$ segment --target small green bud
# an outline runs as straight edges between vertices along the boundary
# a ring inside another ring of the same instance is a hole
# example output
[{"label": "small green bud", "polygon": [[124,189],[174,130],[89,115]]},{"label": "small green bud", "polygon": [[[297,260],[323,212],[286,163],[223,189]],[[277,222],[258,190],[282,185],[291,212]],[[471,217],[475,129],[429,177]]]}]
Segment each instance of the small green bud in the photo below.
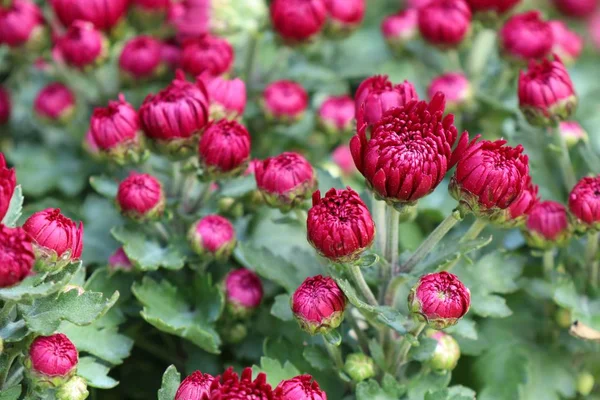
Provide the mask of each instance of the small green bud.
[{"label": "small green bud", "polygon": [[85,379],[78,376],[74,376],[57,390],[56,396],[57,400],[83,400],[87,398],[89,394],[87,387],[87,383]]},{"label": "small green bud", "polygon": [[437,345],[432,356],[429,360],[426,361],[427,365],[436,371],[452,371],[456,366],[460,357],[460,347],[453,337],[441,331],[428,330],[426,336],[437,341]]},{"label": "small green bud", "polygon": [[586,370],[578,375],[577,380],[577,392],[583,396],[589,395],[592,391],[595,384],[595,380],[593,375]]},{"label": "small green bud", "polygon": [[373,359],[364,354],[360,353],[354,353],[347,356],[345,365],[344,366],[344,371],[351,377],[353,381],[360,382],[370,378],[374,377],[376,373],[375,366]]}]

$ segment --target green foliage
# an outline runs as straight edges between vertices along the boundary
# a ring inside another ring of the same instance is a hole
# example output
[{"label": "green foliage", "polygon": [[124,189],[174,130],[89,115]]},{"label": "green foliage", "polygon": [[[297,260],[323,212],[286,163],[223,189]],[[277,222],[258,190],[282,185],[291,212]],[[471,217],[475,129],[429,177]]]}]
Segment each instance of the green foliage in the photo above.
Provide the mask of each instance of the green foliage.
[{"label": "green foliage", "polygon": [[162,383],[161,387],[158,392],[158,400],[170,400],[174,399],[176,393],[181,380],[181,376],[175,367],[172,365],[167,368],[162,378]]},{"label": "green foliage", "polygon": [[276,387],[281,381],[293,378],[294,377],[300,375],[300,371],[295,366],[289,362],[285,362],[283,365],[277,360],[266,357],[261,357],[260,362],[260,366],[255,366],[253,370],[255,374],[261,373],[261,372],[266,374],[268,383],[274,387]]},{"label": "green foliage", "polygon": [[1,222],[4,225],[10,227],[15,227],[18,221],[22,214],[22,210],[24,199],[21,185],[18,185],[15,189],[10,201],[8,210]]}]

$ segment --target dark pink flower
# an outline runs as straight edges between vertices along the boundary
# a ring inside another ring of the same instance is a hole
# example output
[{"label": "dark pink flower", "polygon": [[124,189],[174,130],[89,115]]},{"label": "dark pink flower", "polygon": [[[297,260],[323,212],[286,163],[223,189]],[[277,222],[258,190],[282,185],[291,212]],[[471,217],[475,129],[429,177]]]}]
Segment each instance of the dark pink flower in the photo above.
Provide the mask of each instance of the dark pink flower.
[{"label": "dark pink flower", "polygon": [[0,153],[0,222],[2,221],[6,214],[9,208],[12,197],[16,187],[16,174],[14,168],[8,168],[3,153]]},{"label": "dark pink flower", "polygon": [[[68,254],[68,260],[77,260],[81,257],[83,246],[83,222],[76,223],[60,213],[60,209],[55,209],[49,208],[42,211],[37,212],[30,216],[24,224],[23,228],[33,239],[35,244],[36,256],[40,257],[37,252],[44,252],[42,253],[55,252],[56,257],[65,258]],[[53,257],[49,255],[54,262]]]},{"label": "dark pink flower", "polygon": [[328,15],[328,30],[333,34],[347,34],[351,32],[355,29],[360,26],[364,18],[366,5],[365,4],[365,0],[324,0]]},{"label": "dark pink flower", "polygon": [[212,382],[210,400],[245,400],[249,399],[256,400],[276,400],[273,394],[272,387],[267,383],[267,379],[265,373],[259,373],[254,381],[252,379],[252,368],[244,368],[240,379],[238,374],[233,371],[233,368],[228,368],[222,376],[218,377]]},{"label": "dark pink flower", "polygon": [[230,221],[225,218],[218,215],[208,215],[196,222],[190,229],[188,236],[191,246],[195,252],[208,258],[216,258],[217,260],[224,261],[231,255],[236,245],[236,235],[235,230]]},{"label": "dark pink flower", "polygon": [[160,41],[149,36],[138,36],[129,40],[124,47],[119,58],[119,64],[120,70],[132,79],[140,79],[152,77],[158,74],[162,65],[162,45]]},{"label": "dark pink flower", "polygon": [[374,76],[365,80],[358,89],[355,97],[357,126],[359,130],[365,125],[373,125],[379,122],[387,111],[394,108],[401,107],[413,100],[418,100],[418,96],[413,84],[407,80],[402,83],[394,86],[387,78],[387,76]]},{"label": "dark pink flower", "polygon": [[391,47],[397,51],[401,50],[405,44],[415,38],[419,34],[418,25],[418,13],[415,8],[411,8],[388,16],[382,21],[381,30],[384,38]]},{"label": "dark pink flower", "polygon": [[267,86],[262,97],[262,105],[267,117],[280,122],[294,122],[300,119],[308,106],[308,95],[304,88],[299,84],[295,82],[286,80],[282,80],[271,83]]},{"label": "dark pink flower", "polygon": [[57,333],[49,336],[39,336],[32,341],[29,350],[29,356],[26,362],[31,373],[33,379],[36,383],[49,385],[50,387],[60,386],[64,383],[75,373],[79,359],[79,357],[77,349],[67,336],[61,333]]},{"label": "dark pink flower", "polygon": [[549,249],[555,246],[561,246],[565,244],[570,237],[570,233],[568,216],[566,208],[562,204],[551,201],[543,201],[535,205],[530,211],[527,217],[526,227],[523,231],[529,246],[542,249]]},{"label": "dark pink flower", "polygon": [[565,63],[572,63],[578,59],[583,49],[584,42],[582,37],[574,31],[570,30],[564,22],[556,20],[549,22],[552,31],[554,43],[553,45],[552,52],[560,57]]},{"label": "dark pink flower", "polygon": [[182,55],[182,50],[178,43],[175,39],[170,39],[166,40],[163,40],[161,44],[161,59],[171,70],[175,70],[180,68],[181,59]]},{"label": "dark pink flower", "polygon": [[210,398],[211,386],[215,380],[213,376],[203,373],[200,371],[195,371],[185,378],[180,384],[175,396],[174,400],[209,400]]},{"label": "dark pink flower", "polygon": [[44,87],[38,94],[34,102],[34,109],[37,114],[43,118],[53,121],[57,121],[66,122],[73,115],[75,108],[75,97],[71,89],[61,83],[55,82]]},{"label": "dark pink flower", "polygon": [[232,119],[237,119],[243,115],[246,105],[247,98],[246,93],[246,86],[244,81],[240,78],[232,79],[227,79],[220,77],[215,77],[204,80],[210,99],[210,115],[212,120],[219,120],[223,118]]},{"label": "dark pink flower", "polygon": [[425,39],[432,44],[444,47],[455,47],[462,42],[470,31],[472,14],[469,7],[465,0],[435,0],[424,6],[418,9],[418,24],[420,32]]},{"label": "dark pink flower", "polygon": [[572,190],[569,196],[569,209],[571,213],[577,220],[577,224],[584,229],[589,228],[600,229],[600,175],[593,177],[584,177],[578,182]]},{"label": "dark pink flower", "polygon": [[10,228],[0,224],[0,243],[2,243],[3,249],[0,253],[0,288],[10,287],[20,282],[30,275],[35,261],[35,256],[32,245],[32,241],[28,234],[20,227],[14,228]]},{"label": "dark pink flower", "polygon": [[246,168],[250,158],[250,154],[251,140],[250,135],[245,127],[236,121],[230,121],[223,119],[209,126],[202,136],[199,143],[198,151],[200,163],[207,175],[214,178],[236,175],[244,171]]},{"label": "dark pink flower", "polygon": [[142,9],[149,11],[164,11],[168,9],[171,3],[171,0],[132,0],[133,5]]},{"label": "dark pink flower", "polygon": [[539,202],[538,191],[538,186],[533,184],[530,176],[528,176],[526,185],[520,196],[509,206],[508,210],[509,212],[507,224],[511,226],[522,224],[533,207]]},{"label": "dark pink flower", "polygon": [[564,14],[571,17],[584,18],[588,16],[598,9],[598,4],[597,0],[553,0],[554,3],[558,10]]},{"label": "dark pink flower", "polygon": [[319,384],[315,381],[311,375],[301,375],[288,380],[281,381],[275,390],[275,397],[279,400],[327,400],[327,396],[325,392],[319,388]]},{"label": "dark pink flower", "polygon": [[81,69],[90,65],[99,63],[107,54],[107,43],[105,38],[101,32],[95,28],[92,23],[81,21],[76,21],[70,26],[65,34],[57,40],[56,49],[59,56],[66,64]]},{"label": "dark pink flower", "polygon": [[91,23],[98,29],[106,31],[114,27],[119,23],[126,13],[128,5],[128,0],[49,0],[52,6],[56,15],[62,24],[66,27],[70,26],[77,20],[83,20]]},{"label": "dark pink flower", "polygon": [[9,92],[4,88],[0,86],[0,125],[4,125],[9,121],[12,107]]},{"label": "dark pink flower", "polygon": [[428,96],[431,100],[439,91],[445,95],[447,109],[450,112],[456,111],[467,104],[471,99],[473,94],[470,82],[466,76],[462,73],[454,72],[450,72],[439,76],[433,79],[430,84],[427,91]]},{"label": "dark pink flower", "polygon": [[343,134],[351,131],[354,125],[355,109],[354,100],[349,96],[343,95],[341,96],[330,96],[323,102],[319,108],[318,114],[319,122],[321,125],[327,132],[335,134]]},{"label": "dark pink flower", "polygon": [[320,32],[325,24],[327,15],[327,9],[323,0],[275,0],[271,2],[270,9],[271,22],[275,31],[285,40],[291,42],[300,42],[308,40]]},{"label": "dark pink flower", "polygon": [[211,9],[209,0],[193,1],[188,0],[186,1],[180,1],[172,2],[168,10],[167,20],[175,29],[177,38],[181,41],[200,38],[209,32],[210,22],[210,13]]},{"label": "dark pink flower", "polygon": [[597,12],[593,15],[592,15],[588,22],[588,32],[592,42],[597,50],[600,49],[600,12]]},{"label": "dark pink flower", "polygon": [[228,306],[230,311],[235,315],[239,317],[247,316],[251,312],[258,308],[263,298],[263,287],[260,279],[253,271],[243,268],[229,272],[225,278],[225,293]]},{"label": "dark pink flower", "polygon": [[0,6],[0,44],[5,44],[11,47],[17,47],[40,41],[43,37],[44,20],[40,9],[36,4],[28,0],[12,0],[9,7]]},{"label": "dark pink flower", "polygon": [[331,157],[334,162],[341,170],[344,175],[352,175],[358,172],[354,163],[350,149],[349,145],[342,144],[335,149],[332,153]]},{"label": "dark pink flower", "polygon": [[129,271],[133,269],[133,265],[122,247],[120,247],[109,257],[108,261],[109,265],[109,269],[112,271],[121,270],[125,271]]},{"label": "dark pink flower", "polygon": [[348,188],[344,190],[330,189],[322,199],[318,189],[313,195],[313,207],[308,211],[307,226],[308,242],[324,257],[334,262],[350,262],[359,258],[362,252],[372,244],[375,236],[375,225],[368,208],[354,190]]},{"label": "dark pink flower", "polygon": [[155,219],[161,216],[164,212],[166,200],[162,185],[156,178],[148,174],[142,174],[132,171],[130,175],[119,184],[117,196],[117,204],[122,214],[137,221],[142,221]]},{"label": "dark pink flower", "polygon": [[182,59],[181,61],[182,67],[186,72],[195,77],[205,73],[213,76],[217,76],[225,74],[232,68],[234,60],[234,52],[232,47],[226,39],[213,36],[207,34],[199,39],[187,41],[183,48]]},{"label": "dark pink flower", "polygon": [[520,61],[527,61],[531,59],[540,59],[550,54],[554,42],[551,27],[548,22],[543,20],[540,12],[536,10],[515,15],[506,21],[500,32],[500,40],[502,49],[507,55]]},{"label": "dark pink flower", "polygon": [[492,11],[500,13],[505,13],[519,3],[522,0],[467,0],[473,12],[485,12]]},{"label": "dark pink flower", "polygon": [[343,320],[347,302],[347,298],[343,292],[332,278],[318,275],[316,276],[307,278],[298,288],[294,293],[291,299],[291,305],[292,311],[301,328],[312,335],[319,333],[326,333],[338,327]]},{"label": "dark pink flower", "polygon": [[422,276],[416,285],[412,288],[408,298],[408,302],[410,311],[426,322],[433,328],[438,330],[446,328],[456,324],[469,310],[471,298],[469,289],[465,287],[456,275],[443,271],[443,272],[427,274]]}]

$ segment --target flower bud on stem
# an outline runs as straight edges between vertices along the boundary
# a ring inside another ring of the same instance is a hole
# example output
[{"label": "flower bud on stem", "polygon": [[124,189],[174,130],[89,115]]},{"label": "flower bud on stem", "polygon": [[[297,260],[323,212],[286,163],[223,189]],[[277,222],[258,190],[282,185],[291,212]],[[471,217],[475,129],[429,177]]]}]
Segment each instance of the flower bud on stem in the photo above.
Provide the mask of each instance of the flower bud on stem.
[{"label": "flower bud on stem", "polygon": [[323,341],[328,353],[335,365],[338,370],[342,371],[344,367],[344,364],[342,356],[340,347],[335,345],[329,339],[323,335]]}]

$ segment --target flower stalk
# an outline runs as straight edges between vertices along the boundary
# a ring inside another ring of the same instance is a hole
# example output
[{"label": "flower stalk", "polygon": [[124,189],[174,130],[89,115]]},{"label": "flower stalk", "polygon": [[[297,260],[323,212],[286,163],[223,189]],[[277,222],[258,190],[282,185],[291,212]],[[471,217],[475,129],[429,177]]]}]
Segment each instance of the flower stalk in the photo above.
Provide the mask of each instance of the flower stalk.
[{"label": "flower stalk", "polygon": [[359,264],[351,264],[349,267],[349,271],[352,277],[359,289],[359,290],[368,303],[374,306],[378,306],[378,302],[376,298],[365,280],[360,268]]},{"label": "flower stalk", "polygon": [[[399,377],[401,373],[403,365],[405,364],[407,360],[408,354],[412,346],[412,341],[405,336],[402,342],[398,356],[394,364],[395,376]],[[419,323],[410,335],[414,336],[415,340],[418,338],[427,325],[424,321],[423,323]]]},{"label": "flower stalk", "polygon": [[590,266],[590,280],[593,287],[597,287],[598,283],[600,268],[600,261],[598,261],[598,252],[599,248],[600,232],[593,232],[588,235],[585,256],[586,264]]}]

